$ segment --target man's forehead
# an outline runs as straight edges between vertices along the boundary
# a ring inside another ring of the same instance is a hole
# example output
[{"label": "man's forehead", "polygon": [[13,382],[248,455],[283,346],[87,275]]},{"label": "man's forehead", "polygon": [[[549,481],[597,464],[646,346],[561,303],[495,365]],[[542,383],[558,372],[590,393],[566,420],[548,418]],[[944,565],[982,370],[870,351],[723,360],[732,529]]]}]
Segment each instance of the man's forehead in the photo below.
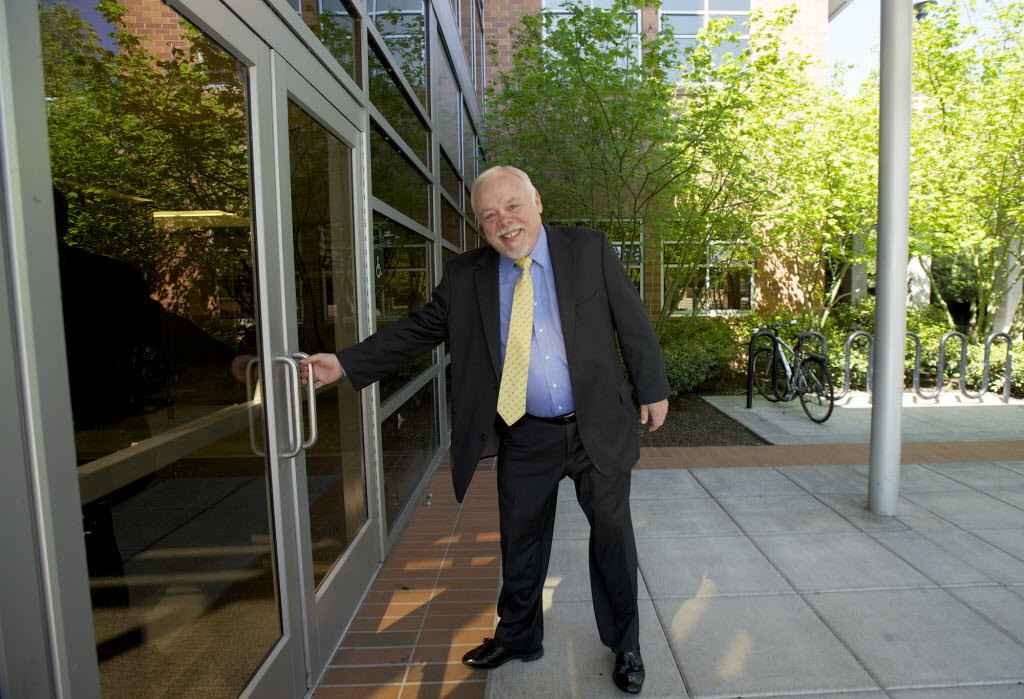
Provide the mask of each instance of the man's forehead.
[{"label": "man's forehead", "polygon": [[493,193],[485,191],[481,192],[478,191],[475,202],[479,208],[484,209],[493,208],[499,205],[519,202],[525,197],[525,193],[520,191],[508,193]]}]

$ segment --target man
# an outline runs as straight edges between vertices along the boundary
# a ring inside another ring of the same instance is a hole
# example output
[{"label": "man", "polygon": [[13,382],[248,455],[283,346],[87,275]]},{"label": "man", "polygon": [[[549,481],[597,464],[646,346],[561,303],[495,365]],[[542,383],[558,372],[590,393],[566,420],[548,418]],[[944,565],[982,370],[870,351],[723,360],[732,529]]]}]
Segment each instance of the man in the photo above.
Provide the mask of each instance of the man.
[{"label": "man", "polygon": [[472,185],[472,204],[489,245],[451,259],[429,303],[400,322],[337,354],[317,354],[303,361],[303,382],[311,365],[317,387],[346,375],[359,390],[447,339],[452,357],[452,475],[457,500],[462,500],[490,436],[497,437],[499,509],[502,562],[502,586],[497,605],[500,620],[493,638],[466,654],[462,661],[472,668],[491,669],[513,659],[534,661],[543,655],[542,593],[551,547],[558,483],[566,474],[574,480],[577,497],[591,525],[590,572],[595,614],[602,642],[615,652],[613,680],[622,691],[640,693],[645,674],[640,652],[637,601],[637,555],[629,508],[630,474],[639,454],[631,381],[640,401],[640,422],[655,431],[665,420],[669,392],[659,346],[636,291],[604,234],[588,229],[543,226],[541,198],[524,172],[504,165],[485,170]]}]

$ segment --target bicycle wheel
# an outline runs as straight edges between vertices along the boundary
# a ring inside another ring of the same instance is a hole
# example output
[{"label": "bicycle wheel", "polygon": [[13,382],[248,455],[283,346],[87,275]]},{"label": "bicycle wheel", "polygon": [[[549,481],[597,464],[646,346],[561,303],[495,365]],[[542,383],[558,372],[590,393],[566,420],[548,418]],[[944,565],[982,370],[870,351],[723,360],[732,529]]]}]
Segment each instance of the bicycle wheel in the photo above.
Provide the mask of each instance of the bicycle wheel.
[{"label": "bicycle wheel", "polygon": [[753,363],[754,383],[759,393],[769,401],[776,402],[785,397],[788,392],[788,388],[784,370],[778,362],[773,361],[773,354],[771,348],[760,348],[755,352]]},{"label": "bicycle wheel", "polygon": [[803,361],[801,369],[801,385],[798,390],[800,402],[804,411],[811,420],[817,423],[823,423],[832,415],[834,395],[831,378],[824,361],[817,357],[809,357]]}]

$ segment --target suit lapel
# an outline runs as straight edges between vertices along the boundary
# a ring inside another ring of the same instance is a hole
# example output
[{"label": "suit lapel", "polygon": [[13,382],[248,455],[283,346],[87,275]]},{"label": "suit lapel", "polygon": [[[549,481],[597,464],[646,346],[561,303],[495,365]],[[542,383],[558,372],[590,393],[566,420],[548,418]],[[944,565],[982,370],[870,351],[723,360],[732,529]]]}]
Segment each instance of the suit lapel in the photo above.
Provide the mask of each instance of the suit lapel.
[{"label": "suit lapel", "polygon": [[482,256],[474,273],[474,282],[486,343],[496,376],[500,376],[501,361],[500,354],[500,336],[499,325],[500,317],[498,287],[498,254],[492,249],[488,249]]},{"label": "suit lapel", "polygon": [[574,335],[575,304],[574,285],[575,253],[572,240],[562,229],[555,227],[546,227],[549,249],[558,299],[558,305],[566,353],[569,357],[572,346]]}]

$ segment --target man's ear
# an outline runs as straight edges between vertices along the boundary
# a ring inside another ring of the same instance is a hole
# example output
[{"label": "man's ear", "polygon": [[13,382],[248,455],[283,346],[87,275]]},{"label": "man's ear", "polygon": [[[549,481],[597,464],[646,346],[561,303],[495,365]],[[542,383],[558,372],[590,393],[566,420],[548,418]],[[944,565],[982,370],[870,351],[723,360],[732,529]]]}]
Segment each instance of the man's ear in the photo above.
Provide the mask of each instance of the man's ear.
[{"label": "man's ear", "polygon": [[543,213],[543,207],[541,199],[539,192],[535,190],[535,202],[539,213]]}]

